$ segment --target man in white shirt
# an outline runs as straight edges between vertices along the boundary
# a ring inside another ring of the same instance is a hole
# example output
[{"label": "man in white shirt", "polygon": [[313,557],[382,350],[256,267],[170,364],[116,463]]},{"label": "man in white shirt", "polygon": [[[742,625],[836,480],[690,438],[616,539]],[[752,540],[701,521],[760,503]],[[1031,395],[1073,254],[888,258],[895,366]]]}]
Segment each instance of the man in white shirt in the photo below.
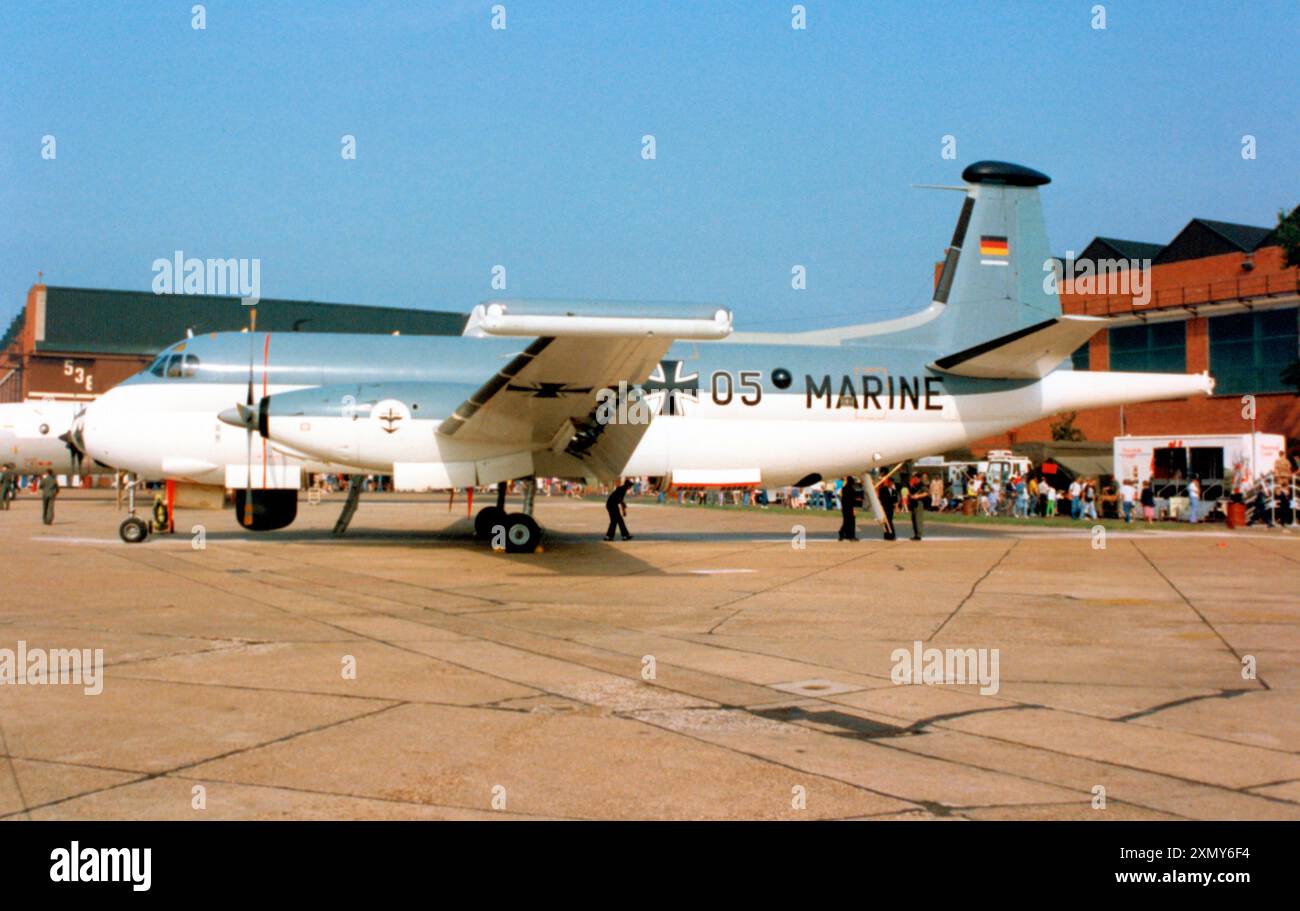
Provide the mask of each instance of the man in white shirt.
[{"label": "man in white shirt", "polygon": [[1120,492],[1121,502],[1125,524],[1131,524],[1131,518],[1135,503],[1135,498],[1136,492],[1131,481],[1126,480],[1121,483]]},{"label": "man in white shirt", "polygon": [[1071,518],[1076,520],[1080,518],[1082,511],[1082,487],[1077,478],[1071,482],[1069,489]]}]

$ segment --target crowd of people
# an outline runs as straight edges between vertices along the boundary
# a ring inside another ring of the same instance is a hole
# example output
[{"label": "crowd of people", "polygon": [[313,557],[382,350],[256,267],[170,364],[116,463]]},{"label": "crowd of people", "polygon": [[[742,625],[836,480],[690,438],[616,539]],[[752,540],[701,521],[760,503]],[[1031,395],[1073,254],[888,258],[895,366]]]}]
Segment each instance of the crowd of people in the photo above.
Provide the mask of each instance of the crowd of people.
[{"label": "crowd of people", "polygon": [[[1300,498],[1293,479],[1300,480],[1300,470],[1285,455],[1279,456],[1270,473],[1254,481],[1223,484],[1215,479],[1207,495],[1205,482],[1196,474],[1155,485],[1149,480],[1103,476],[1073,476],[1067,484],[1062,474],[1051,480],[1041,469],[1013,474],[1009,477],[976,472],[955,472],[946,482],[939,472],[921,470],[896,481],[892,475],[876,483],[882,507],[889,515],[904,514],[923,524],[925,511],[1026,519],[1121,520],[1128,524],[1175,520],[1198,524],[1207,520],[1223,521],[1233,502],[1246,506],[1244,524],[1293,525],[1300,514]],[[739,506],[775,504],[795,509],[843,510],[850,478],[770,491],[758,490],[680,490],[672,494],[679,502]],[[851,479],[857,505],[862,506],[863,496],[860,479]],[[853,528],[846,523],[840,537],[852,539]]]},{"label": "crowd of people", "polygon": [[[1075,521],[1117,517],[1127,524],[1177,517],[1198,524],[1222,508],[1219,497],[1206,500],[1201,479],[1195,474],[1176,480],[1178,510],[1175,514],[1168,484],[1158,493],[1150,481],[1122,478],[1104,485],[1099,477],[1078,476],[1059,487],[1041,471],[1016,473],[1007,478],[978,472],[954,472],[947,483],[939,473],[919,471],[896,479],[892,472],[872,481],[884,516],[885,538],[895,540],[894,515],[908,515],[915,540],[922,539],[926,511],[1022,519],[1068,517]],[[627,540],[626,499],[649,495],[664,503],[672,496],[679,505],[766,506],[774,504],[797,509],[821,509],[843,513],[840,540],[857,540],[855,511],[867,502],[862,479],[848,476],[834,481],[770,491],[762,488],[711,489],[686,487],[669,490],[647,478],[629,478],[612,489],[606,504],[610,520],[606,539],[618,532]],[[1284,454],[1279,455],[1270,473],[1254,480],[1229,483],[1225,509],[1239,507],[1245,523],[1290,526],[1300,517],[1300,499],[1297,495],[1300,467]],[[19,491],[28,488],[42,496],[42,520],[50,525],[61,484],[50,472],[23,478],[10,465],[0,465],[0,510],[6,510]],[[581,498],[591,492],[585,483],[540,477],[536,482],[537,495]],[[346,476],[314,475],[310,486],[322,492],[346,489],[353,480]],[[368,475],[361,480],[365,491],[391,490],[391,477]]]}]

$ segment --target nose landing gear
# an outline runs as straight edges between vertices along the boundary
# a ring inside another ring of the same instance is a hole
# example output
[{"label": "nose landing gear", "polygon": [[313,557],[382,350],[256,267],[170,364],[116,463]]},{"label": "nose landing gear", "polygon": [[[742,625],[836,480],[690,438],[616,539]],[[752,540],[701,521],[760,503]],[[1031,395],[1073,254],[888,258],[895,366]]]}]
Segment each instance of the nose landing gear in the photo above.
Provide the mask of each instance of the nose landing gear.
[{"label": "nose landing gear", "polygon": [[148,538],[150,531],[149,525],[135,515],[135,488],[139,479],[132,475],[130,480],[124,480],[128,495],[128,516],[121,524],[119,528],[119,535],[124,542],[130,544],[142,543]]}]

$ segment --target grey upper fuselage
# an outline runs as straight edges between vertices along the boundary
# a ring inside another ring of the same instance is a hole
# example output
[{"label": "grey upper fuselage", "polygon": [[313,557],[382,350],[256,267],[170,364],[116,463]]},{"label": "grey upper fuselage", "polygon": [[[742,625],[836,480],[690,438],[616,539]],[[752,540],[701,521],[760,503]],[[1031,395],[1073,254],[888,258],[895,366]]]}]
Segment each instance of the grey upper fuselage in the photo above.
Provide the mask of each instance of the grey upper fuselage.
[{"label": "grey upper fuselage", "polygon": [[[445,413],[464,400],[463,390],[477,388],[529,344],[529,339],[282,333],[257,333],[219,333],[191,338],[172,346],[159,356],[160,363],[176,352],[198,359],[189,365],[190,376],[168,378],[146,370],[128,379],[124,385],[153,383],[246,384],[251,356],[256,396],[267,387],[408,383],[446,385],[448,394]],[[701,387],[706,387],[712,371],[755,371],[765,394],[805,394],[808,376],[815,384],[830,375],[837,391],[840,376],[858,376],[865,370],[886,375],[941,379],[943,392],[954,395],[994,392],[1023,386],[1027,381],[974,379],[942,373],[927,366],[939,352],[884,343],[892,336],[881,336],[882,345],[794,345],[717,342],[682,342],[673,345],[664,359],[682,361],[682,375],[699,373]],[[793,379],[787,389],[777,388],[772,374],[779,369],[787,370]],[[563,370],[556,368],[554,382],[564,382]]]},{"label": "grey upper fuselage", "polygon": [[[852,326],[788,337],[758,334],[721,342],[682,342],[673,345],[664,360],[680,361],[680,377],[697,374],[700,388],[707,388],[714,371],[756,373],[746,378],[750,389],[757,382],[765,395],[802,395],[815,384],[840,396],[862,378],[895,377],[954,396],[1011,390],[1034,381],[961,377],[931,369],[936,360],[1061,316],[1059,298],[1044,284],[1044,269],[1051,261],[1037,188],[1050,180],[1038,171],[1006,162],[977,162],[962,172],[968,188],[931,305],[920,313],[884,324]],[[255,385],[309,387],[354,384],[428,384],[423,393],[448,414],[464,387],[478,388],[530,344],[530,339],[466,336],[393,336],[287,333],[267,334],[227,333],[189,338],[184,352],[197,358],[192,377],[165,378],[143,373],[127,382],[246,383],[252,360]],[[545,301],[502,301],[505,313],[599,316],[640,316],[656,311],[675,316],[707,317],[717,308],[707,305]],[[775,370],[787,371],[792,381],[782,390],[772,380]],[[561,364],[545,382],[565,383]]]}]

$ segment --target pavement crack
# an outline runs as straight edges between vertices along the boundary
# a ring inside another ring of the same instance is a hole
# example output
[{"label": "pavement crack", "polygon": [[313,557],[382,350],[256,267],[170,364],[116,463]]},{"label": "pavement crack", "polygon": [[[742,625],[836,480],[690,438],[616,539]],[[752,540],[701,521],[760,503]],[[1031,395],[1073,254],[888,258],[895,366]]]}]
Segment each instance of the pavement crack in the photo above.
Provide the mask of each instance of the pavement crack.
[{"label": "pavement crack", "polygon": [[[1196,615],[1201,621],[1236,659],[1239,667],[1243,657],[1237,650],[1209,620],[1191,600],[1155,563],[1139,545],[1137,541],[1132,541],[1132,546],[1161,578]],[[1263,690],[1272,690],[1262,676],[1257,676],[1256,681]]]},{"label": "pavement crack", "polygon": [[8,747],[7,738],[2,724],[0,724],[0,746],[3,750],[7,766],[22,807],[21,813],[31,819],[30,808],[18,777],[16,767]]},{"label": "pavement crack", "polygon": [[1005,560],[1018,545],[1022,539],[1016,538],[1012,543],[993,565],[988,568],[982,576],[973,583],[967,594],[951,613],[925,641],[933,641],[973,596],[978,588]]},{"label": "pavement crack", "polygon": [[[727,607],[779,589],[846,565],[856,560],[870,555],[877,552],[879,548],[852,555],[848,559],[825,566],[821,566],[802,575],[775,583],[769,587],[752,592],[748,592],[728,602],[715,606],[716,611]],[[712,635],[723,625],[742,613],[745,608],[738,608],[726,617],[720,620],[707,631],[706,635]]]}]

